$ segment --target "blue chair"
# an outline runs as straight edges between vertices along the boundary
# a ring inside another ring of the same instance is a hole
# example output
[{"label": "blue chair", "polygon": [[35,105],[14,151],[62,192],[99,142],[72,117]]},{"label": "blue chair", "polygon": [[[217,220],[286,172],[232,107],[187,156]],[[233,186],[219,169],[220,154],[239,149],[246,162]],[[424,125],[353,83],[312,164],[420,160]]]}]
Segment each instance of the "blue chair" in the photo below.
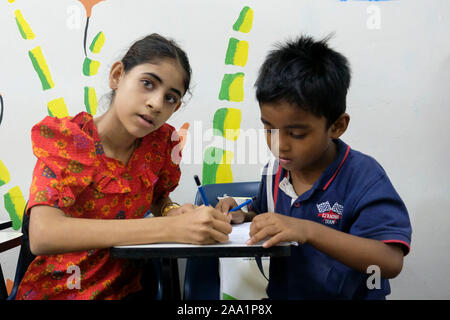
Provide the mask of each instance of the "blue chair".
[{"label": "blue chair", "polygon": [[[187,258],[186,265],[184,283],[184,300],[220,300],[220,286],[219,263],[219,259],[214,257],[212,258],[205,257],[203,258]],[[260,181],[254,182],[244,182],[228,183],[205,185],[203,187],[210,205],[214,207],[218,201],[217,197],[221,197],[225,194],[232,197],[252,197],[258,194]],[[195,205],[202,205],[203,201],[199,192],[197,192],[195,200]]]}]

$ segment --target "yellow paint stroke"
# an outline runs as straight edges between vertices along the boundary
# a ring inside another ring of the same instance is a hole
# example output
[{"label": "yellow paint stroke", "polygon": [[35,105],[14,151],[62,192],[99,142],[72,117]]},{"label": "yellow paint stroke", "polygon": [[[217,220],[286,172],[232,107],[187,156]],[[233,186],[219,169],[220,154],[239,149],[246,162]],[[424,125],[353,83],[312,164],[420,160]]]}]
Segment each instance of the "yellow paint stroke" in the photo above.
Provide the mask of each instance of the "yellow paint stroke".
[{"label": "yellow paint stroke", "polygon": [[20,10],[15,10],[14,14],[16,18],[16,22],[22,37],[26,40],[34,39],[35,35],[32,30],[28,23],[24,18]]},{"label": "yellow paint stroke", "polygon": [[247,6],[242,9],[238,19],[237,20],[233,26],[233,30],[245,33],[251,32],[250,31],[252,27],[254,13],[252,9]]},{"label": "yellow paint stroke", "polygon": [[32,62],[33,66],[37,73],[41,81],[42,86],[43,90],[47,90],[53,88],[54,84],[47,64],[43,55],[41,48],[39,46],[29,51],[29,55]]},{"label": "yellow paint stroke", "polygon": [[62,98],[55,99],[48,102],[47,106],[48,110],[48,114],[53,117],[61,118],[69,116],[68,110],[66,104],[64,100],[64,98],[60,97]]},{"label": "yellow paint stroke", "polygon": [[240,76],[235,77],[231,83],[229,89],[229,95],[230,101],[239,102],[243,101],[244,99],[244,76],[242,75],[238,75]]},{"label": "yellow paint stroke", "polygon": [[14,0],[8,0],[9,3],[14,3],[16,1]]},{"label": "yellow paint stroke", "polygon": [[101,50],[103,46],[105,41],[105,37],[103,33],[104,32],[99,32],[95,37],[92,42],[89,48],[92,53],[98,54]]},{"label": "yellow paint stroke", "polygon": [[223,156],[216,173],[216,179],[215,183],[229,183],[233,182],[233,177],[231,167],[231,160],[232,162],[234,156],[233,152],[225,150],[224,151]]},{"label": "yellow paint stroke", "polygon": [[21,191],[19,187],[15,186],[8,191],[4,196],[4,205],[9,214],[10,218],[12,222],[12,226],[14,230],[19,230],[22,224],[22,219],[26,204],[25,200]]},{"label": "yellow paint stroke", "polygon": [[241,109],[231,108],[227,108],[227,114],[224,120],[223,128],[224,132],[224,138],[231,141],[236,141],[238,138],[240,134],[241,113]]},{"label": "yellow paint stroke", "polygon": [[10,175],[8,170],[2,161],[0,159],[0,186],[1,186],[8,183],[10,180]]},{"label": "yellow paint stroke", "polygon": [[100,66],[100,62],[98,61],[92,60],[86,57],[83,64],[83,73],[85,76],[89,76],[96,75]]},{"label": "yellow paint stroke", "polygon": [[249,43],[246,41],[242,41],[244,40],[237,42],[236,52],[234,58],[234,64],[238,66],[245,66],[247,62],[248,58]]},{"label": "yellow paint stroke", "polygon": [[91,87],[84,87],[84,102],[86,109],[86,111],[92,115],[96,115],[98,103],[97,99],[96,92],[95,88]]}]

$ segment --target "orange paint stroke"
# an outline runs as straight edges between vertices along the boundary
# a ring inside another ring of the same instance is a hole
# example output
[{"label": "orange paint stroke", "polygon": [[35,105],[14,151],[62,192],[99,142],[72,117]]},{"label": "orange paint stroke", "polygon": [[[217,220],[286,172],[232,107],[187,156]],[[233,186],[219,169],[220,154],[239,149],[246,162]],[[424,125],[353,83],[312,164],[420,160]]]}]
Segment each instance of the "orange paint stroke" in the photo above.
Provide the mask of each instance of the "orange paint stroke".
[{"label": "orange paint stroke", "polygon": [[6,279],[6,284],[7,294],[10,295],[14,285],[14,283],[11,279],[7,278],[9,279]]},{"label": "orange paint stroke", "polygon": [[190,124],[186,122],[181,127],[177,132],[180,138],[180,151],[182,151],[186,143],[186,139],[188,131]]},{"label": "orange paint stroke", "polygon": [[83,5],[85,8],[88,19],[91,16],[92,8],[98,3],[106,0],[79,0]]}]

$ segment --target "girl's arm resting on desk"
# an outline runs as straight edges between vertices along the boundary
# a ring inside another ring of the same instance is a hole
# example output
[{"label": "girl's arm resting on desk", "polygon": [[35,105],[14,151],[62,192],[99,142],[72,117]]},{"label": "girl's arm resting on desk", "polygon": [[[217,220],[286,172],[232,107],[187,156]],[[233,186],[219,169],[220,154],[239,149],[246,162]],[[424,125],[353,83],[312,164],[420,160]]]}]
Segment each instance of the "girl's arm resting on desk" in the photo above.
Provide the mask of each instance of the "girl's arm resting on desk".
[{"label": "girl's arm resting on desk", "polygon": [[356,236],[336,230],[312,221],[294,218],[274,213],[265,213],[255,217],[250,228],[250,234],[251,238],[247,244],[252,244],[270,237],[262,246],[268,247],[284,241],[296,241],[301,244],[307,243],[317,249],[351,268],[361,272],[366,273],[368,266],[374,265],[380,266],[381,276],[387,279],[396,277],[401,271],[403,264],[403,252],[401,248],[394,244],[386,244],[378,240],[369,239]]},{"label": "girl's arm resting on desk", "polygon": [[88,219],[67,217],[62,210],[48,206],[38,205],[31,209],[29,232],[30,236],[30,248],[32,253],[36,255],[55,254],[105,248],[120,245],[125,245],[167,242],[206,244],[227,241],[231,228],[229,219],[213,208],[201,206],[185,214],[173,217],[157,217],[149,219]]}]

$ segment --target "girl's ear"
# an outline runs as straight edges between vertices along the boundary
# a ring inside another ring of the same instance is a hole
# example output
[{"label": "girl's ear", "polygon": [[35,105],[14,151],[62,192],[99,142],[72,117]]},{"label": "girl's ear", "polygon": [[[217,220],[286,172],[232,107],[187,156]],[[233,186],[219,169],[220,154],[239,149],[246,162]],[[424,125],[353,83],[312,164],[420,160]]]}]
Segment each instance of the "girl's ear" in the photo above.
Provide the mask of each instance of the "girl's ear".
[{"label": "girl's ear", "polygon": [[110,72],[109,81],[109,85],[112,90],[116,90],[117,89],[121,78],[124,71],[123,65],[121,61],[116,61],[112,66]]},{"label": "girl's ear", "polygon": [[350,116],[346,113],[342,113],[339,117],[329,128],[330,138],[335,139],[339,138],[346,130],[348,126],[350,120]]}]

